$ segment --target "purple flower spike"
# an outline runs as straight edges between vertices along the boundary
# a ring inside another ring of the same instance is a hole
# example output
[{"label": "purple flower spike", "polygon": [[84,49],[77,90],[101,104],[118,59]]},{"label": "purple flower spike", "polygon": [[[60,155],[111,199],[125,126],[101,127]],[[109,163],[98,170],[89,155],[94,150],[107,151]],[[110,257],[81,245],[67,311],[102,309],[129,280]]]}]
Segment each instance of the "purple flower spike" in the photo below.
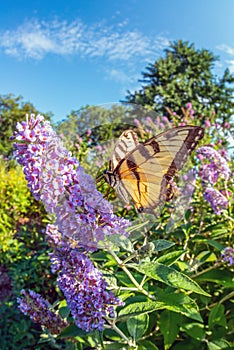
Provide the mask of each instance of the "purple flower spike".
[{"label": "purple flower spike", "polygon": [[48,225],[47,233],[50,245],[54,245],[56,242],[55,252],[50,254],[53,271],[59,271],[58,280],[58,285],[64,294],[69,308],[77,326],[88,332],[92,331],[95,329],[102,330],[106,321],[105,318],[114,316],[114,310],[113,305],[124,305],[118,298],[114,296],[112,292],[107,290],[108,285],[102,276],[102,273],[94,267],[93,263],[89,260],[87,256],[76,249],[72,249],[70,245],[63,240],[60,240],[60,236],[59,233],[54,225]]},{"label": "purple flower spike", "polygon": [[62,239],[55,225],[48,225],[46,234],[50,245],[55,248],[54,252],[50,254],[53,272],[58,271],[58,285],[64,294],[69,308],[77,326],[88,332],[95,330],[93,329],[102,330],[106,321],[105,318],[114,316],[114,310],[113,305],[124,305],[112,292],[107,290],[107,282],[103,279],[102,274],[99,270],[95,268],[93,264],[86,255],[82,253],[77,249],[72,249],[70,245],[63,239]]},{"label": "purple flower spike", "polygon": [[97,270],[87,256],[77,251],[73,250],[68,254],[66,264],[63,260],[63,270],[59,273],[58,282],[59,288],[63,291],[69,308],[77,326],[88,332],[92,331],[95,329],[102,331],[106,322],[105,317],[109,316],[113,318],[114,312],[113,305],[124,305],[119,299],[114,296],[112,292],[106,290],[107,284],[103,278],[101,272]]},{"label": "purple flower spike", "polygon": [[230,266],[234,265],[234,248],[230,247],[227,247],[222,251],[221,256],[223,261],[229,263]]},{"label": "purple flower spike", "polygon": [[204,193],[204,196],[207,201],[211,204],[213,211],[214,209],[215,214],[221,214],[223,210],[227,209],[228,203],[228,199],[219,191],[211,187],[207,187]]},{"label": "purple flower spike", "polygon": [[58,315],[54,312],[49,309],[49,305],[48,301],[44,299],[41,295],[34,292],[30,290],[27,292],[24,290],[21,291],[22,298],[17,298],[18,304],[19,302],[19,307],[20,311],[29,316],[32,321],[46,327],[52,334],[59,334],[68,324]]},{"label": "purple flower spike", "polygon": [[[42,201],[49,213],[53,213],[56,218],[55,225],[47,225],[46,236],[54,252],[50,254],[53,272],[59,271],[58,284],[63,292],[77,326],[88,332],[95,329],[102,330],[107,317],[114,317],[114,305],[124,305],[112,292],[107,290],[108,286],[102,275],[83,252],[92,252],[98,249],[98,243],[104,240],[106,236],[113,234],[127,234],[125,230],[129,225],[128,221],[113,214],[112,207],[97,190],[92,177],[86,174],[80,165],[63,146],[62,142],[56,135],[48,122],[44,121],[44,117],[31,115],[30,120],[17,125],[17,131],[12,138],[20,142],[15,143],[17,161],[24,167],[24,172],[29,185],[34,196]],[[61,329],[64,325],[63,321],[58,321],[55,316],[48,308],[48,303],[36,293],[30,291],[29,293],[23,292],[24,298],[19,299],[20,310],[30,316],[34,321],[44,325],[54,333]]]},{"label": "purple flower spike", "polygon": [[227,162],[225,158],[220,155],[216,150],[211,147],[207,146],[202,146],[204,147],[200,147],[197,151],[198,157],[208,161],[208,163],[204,163],[201,167],[200,171],[200,175],[202,180],[202,185],[206,185],[210,183],[211,185],[215,184],[218,180],[219,178],[223,178],[226,180],[228,180],[230,176],[231,171],[230,170]]},{"label": "purple flower spike", "polygon": [[17,131],[12,138],[20,142],[14,144],[16,151],[16,158],[20,164],[24,167],[24,173],[31,191],[36,199],[42,201],[48,212],[56,215],[56,225],[63,236],[68,237],[78,242],[79,246],[83,247],[87,251],[94,251],[98,246],[98,242],[104,239],[105,236],[117,233],[126,234],[125,228],[129,225],[129,221],[119,218],[113,214],[112,207],[109,202],[104,199],[101,193],[97,191],[95,184],[91,176],[87,175],[76,159],[64,147],[61,141],[51,127],[49,121],[44,121],[44,117],[31,115],[29,119],[24,122],[17,124]]}]

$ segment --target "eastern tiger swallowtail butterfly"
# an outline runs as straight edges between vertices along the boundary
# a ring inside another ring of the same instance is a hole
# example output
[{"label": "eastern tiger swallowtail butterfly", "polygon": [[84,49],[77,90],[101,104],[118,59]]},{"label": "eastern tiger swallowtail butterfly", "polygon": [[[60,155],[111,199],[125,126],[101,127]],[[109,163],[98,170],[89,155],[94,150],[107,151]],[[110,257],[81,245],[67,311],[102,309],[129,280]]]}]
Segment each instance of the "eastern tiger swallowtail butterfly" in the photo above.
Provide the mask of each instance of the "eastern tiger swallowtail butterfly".
[{"label": "eastern tiger swallowtail butterfly", "polygon": [[110,164],[110,169],[104,171],[104,177],[106,182],[117,191],[124,201],[128,203],[131,197],[138,212],[147,211],[151,211],[161,203],[170,200],[173,195],[173,191],[171,183],[170,183],[177,171],[181,170],[189,155],[195,148],[199,140],[204,136],[204,132],[203,128],[195,126],[183,126],[170,129],[157,135],[142,143],[138,141],[137,134],[131,130],[127,130],[123,132],[116,143]]}]

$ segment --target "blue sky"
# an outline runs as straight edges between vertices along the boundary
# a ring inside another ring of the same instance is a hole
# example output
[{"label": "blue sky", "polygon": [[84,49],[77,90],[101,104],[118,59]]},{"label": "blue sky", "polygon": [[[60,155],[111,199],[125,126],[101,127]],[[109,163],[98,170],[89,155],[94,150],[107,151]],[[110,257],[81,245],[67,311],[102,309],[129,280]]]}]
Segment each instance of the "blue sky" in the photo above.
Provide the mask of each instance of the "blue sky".
[{"label": "blue sky", "polygon": [[159,57],[170,41],[181,39],[193,42],[198,49],[205,48],[210,50],[221,58],[216,67],[216,73],[221,74],[227,66],[234,74],[234,0],[127,0],[123,1],[109,0],[78,0],[34,1],[15,0],[10,2],[0,1],[0,65],[1,69],[0,86],[0,94],[12,93],[16,95],[22,95],[25,101],[30,101],[42,112],[52,112],[55,120],[60,120],[70,113],[72,109],[76,110],[85,105],[97,105],[124,100],[127,89],[134,90],[141,86],[138,82],[145,67]]}]

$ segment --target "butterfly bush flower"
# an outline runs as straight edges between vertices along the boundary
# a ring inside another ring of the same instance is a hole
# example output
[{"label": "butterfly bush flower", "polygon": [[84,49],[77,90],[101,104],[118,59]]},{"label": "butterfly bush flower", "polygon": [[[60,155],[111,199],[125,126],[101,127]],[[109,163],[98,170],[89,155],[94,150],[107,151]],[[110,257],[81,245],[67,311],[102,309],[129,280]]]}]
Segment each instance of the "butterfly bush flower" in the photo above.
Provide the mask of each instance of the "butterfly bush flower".
[{"label": "butterfly bush flower", "polygon": [[65,242],[60,240],[59,233],[55,225],[47,225],[47,235],[51,245],[56,245],[55,252],[50,254],[52,263],[53,271],[59,271],[58,280],[58,285],[64,294],[69,308],[77,326],[88,332],[95,330],[103,330],[106,321],[105,318],[114,316],[114,310],[113,305],[124,305],[118,298],[114,296],[112,292],[107,290],[107,284],[99,270],[95,268],[93,264],[85,254],[76,249],[72,249],[70,245]]},{"label": "butterfly bush flower", "polygon": [[56,224],[60,232],[65,236],[77,241],[81,247],[88,251],[94,251],[98,246],[98,242],[104,239],[104,237],[114,233],[126,234],[125,228],[130,225],[127,220],[118,217],[113,214],[112,207],[109,202],[105,200],[100,192],[98,192],[92,179],[84,170],[79,163],[63,145],[61,141],[53,130],[49,122],[44,120],[43,116],[39,115],[35,116],[33,114],[26,118],[26,122],[18,123],[17,130],[12,138],[17,141],[14,145],[16,151],[15,153],[17,161],[23,166],[25,175],[32,193],[37,200],[41,200],[49,213],[55,214],[56,220]]},{"label": "butterfly bush flower", "polygon": [[229,263],[230,266],[234,265],[234,248],[230,247],[227,247],[222,251],[221,256],[223,261]]},{"label": "butterfly bush flower", "polygon": [[194,119],[194,116],[195,112],[192,108],[190,111],[189,109],[189,115],[190,119]]},{"label": "butterfly bush flower", "polygon": [[24,289],[21,292],[22,297],[17,299],[19,306],[20,311],[29,316],[32,321],[46,327],[52,334],[59,334],[68,324],[58,315],[54,312],[50,310],[49,304],[47,300],[46,300],[40,295],[30,290],[27,293]]},{"label": "butterfly bush flower", "polygon": [[208,119],[206,119],[204,123],[204,124],[206,128],[210,128],[211,126],[210,120]]},{"label": "butterfly bush flower", "polygon": [[204,196],[208,203],[209,202],[212,207],[212,208],[216,215],[217,214],[221,214],[223,210],[227,209],[228,205],[228,199],[219,191],[211,187],[208,187],[205,189]]},{"label": "butterfly bush flower", "polygon": [[220,178],[224,179],[226,182],[229,179],[231,172],[226,159],[218,152],[210,146],[202,146],[197,151],[198,157],[203,163],[200,168],[199,174],[201,177],[202,184],[205,190],[204,195],[205,198],[212,207],[216,214],[221,214],[228,206],[228,200],[225,193],[214,188],[213,186],[217,183]]},{"label": "butterfly bush flower", "polygon": [[186,104],[186,108],[189,110],[193,109],[192,108],[192,104],[193,103],[189,102]]},{"label": "butterfly bush flower", "polygon": [[208,163],[206,163],[202,164],[200,171],[200,175],[202,180],[202,184],[205,185],[209,184],[213,185],[217,182],[219,178],[222,178],[227,181],[229,179],[230,175],[230,170],[227,162],[225,158],[220,155],[216,150],[211,147],[207,146],[201,146],[197,151],[198,157],[200,160],[207,161],[208,159]]},{"label": "butterfly bush flower", "polygon": [[[66,150],[49,123],[40,115],[30,115],[25,122],[17,123],[17,130],[12,138],[17,141],[14,145],[16,158],[23,167],[28,184],[35,198],[42,201],[48,212],[55,215],[55,225],[47,225],[46,235],[54,251],[50,255],[53,272],[59,271],[58,284],[64,294],[73,317],[78,326],[87,331],[95,329],[103,329],[106,317],[112,317],[114,313],[113,305],[122,305],[122,302],[107,290],[107,283],[103,278],[101,272],[96,269],[85,253],[95,251],[98,247],[98,243],[104,240],[105,236],[115,233],[126,234],[125,228],[130,225],[128,221],[113,214],[112,207],[97,190],[91,176],[87,175],[76,159]],[[46,326],[54,331],[50,326],[50,318],[58,331],[62,329],[63,323],[60,328],[56,324],[55,316],[48,311],[48,303],[36,293],[29,291],[28,293],[23,292],[24,298],[19,300],[21,311],[27,313],[34,321]]]}]

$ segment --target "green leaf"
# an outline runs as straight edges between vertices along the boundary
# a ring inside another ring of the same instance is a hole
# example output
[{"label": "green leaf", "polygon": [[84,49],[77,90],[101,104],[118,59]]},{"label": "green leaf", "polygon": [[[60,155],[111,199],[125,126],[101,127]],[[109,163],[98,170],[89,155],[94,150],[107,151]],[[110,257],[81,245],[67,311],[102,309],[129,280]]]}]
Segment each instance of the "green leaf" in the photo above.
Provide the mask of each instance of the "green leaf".
[{"label": "green leaf", "polygon": [[165,254],[157,259],[157,262],[165,265],[169,266],[176,262],[181,256],[183,253],[184,255],[184,250],[177,250],[179,251],[175,251]]},{"label": "green leaf", "polygon": [[225,310],[224,306],[221,304],[219,303],[213,307],[210,312],[208,322],[210,330],[211,329],[213,329],[215,325],[220,325],[224,327],[226,327],[226,322],[225,313],[224,315]]},{"label": "green leaf", "polygon": [[212,233],[211,234],[212,237],[216,237],[216,238],[220,236],[224,237],[228,234],[228,230],[225,226],[225,223],[218,223],[218,224],[207,226],[205,230],[203,231],[206,232]]},{"label": "green leaf", "polygon": [[161,310],[165,309],[173,311],[184,315],[197,321],[202,321],[201,317],[198,311],[196,303],[190,298],[186,295],[182,293],[166,293],[163,291],[157,290],[156,294],[158,300],[156,301],[149,300],[141,302],[141,301],[131,303],[131,298],[129,301],[128,299],[129,304],[125,307],[121,309],[118,316],[122,319],[127,319],[130,317],[135,316],[141,314],[150,313],[156,310]]},{"label": "green leaf", "polygon": [[203,350],[206,349],[201,347],[201,342],[196,340],[193,338],[188,338],[180,341],[174,345],[173,346],[173,350],[196,350],[201,349]]},{"label": "green leaf", "polygon": [[168,310],[166,310],[161,313],[158,323],[160,330],[163,335],[164,339],[164,344],[165,350],[169,349],[173,343],[179,331],[180,326],[182,319],[181,315],[179,315],[176,313],[172,312]]},{"label": "green leaf", "polygon": [[153,243],[155,247],[154,251],[162,251],[170,248],[176,244],[173,242],[168,241],[163,239],[159,239],[157,240],[153,240],[152,243]]},{"label": "green leaf", "polygon": [[208,342],[207,345],[208,350],[221,350],[220,346],[219,345],[214,343],[215,342]]},{"label": "green leaf", "polygon": [[129,347],[126,345],[122,343],[121,343],[113,342],[115,343],[108,344],[105,346],[105,350],[119,350],[117,349],[124,350],[129,350]]},{"label": "green leaf", "polygon": [[68,317],[70,313],[70,309],[66,306],[63,306],[59,308],[59,313],[61,317],[65,319],[66,318]]},{"label": "green leaf", "polygon": [[190,209],[186,210],[185,215],[186,222],[187,220],[188,222],[191,216],[192,212],[192,211],[193,210]]},{"label": "green leaf", "polygon": [[[225,327],[218,325],[213,328],[211,337],[210,338],[211,341],[215,341],[220,339],[223,338],[227,338],[228,334],[230,329],[233,328],[232,325],[228,324],[228,327]],[[228,318],[228,315],[227,316]]]},{"label": "green leaf", "polygon": [[[118,343],[118,342],[121,343],[123,342],[123,338],[115,331],[111,328],[105,328],[103,333],[104,337],[110,340],[111,342]],[[125,334],[127,333],[127,329],[126,324],[122,325],[121,326],[121,331]]]},{"label": "green leaf", "polygon": [[138,344],[138,348],[136,349],[141,350],[159,350],[157,346],[155,344],[148,340],[143,340],[145,341],[140,341],[140,342],[136,344]]},{"label": "green leaf", "polygon": [[106,272],[106,270],[99,269],[102,273],[103,277],[110,287],[112,287],[112,288],[117,286],[117,282],[116,277],[111,274]]},{"label": "green leaf", "polygon": [[225,246],[214,240],[208,239],[204,240],[206,241],[206,243],[215,248],[219,251],[222,251],[225,247]]},{"label": "green leaf", "polygon": [[55,302],[57,303],[55,304],[54,302],[53,306],[54,308],[57,304],[58,303],[59,304],[59,308],[62,307],[66,307],[67,305],[66,299],[64,299],[60,301]]},{"label": "green leaf", "polygon": [[[128,287],[135,287],[135,286],[128,276],[122,271],[117,271],[119,272],[116,272],[115,276],[117,279],[119,283],[118,284],[118,285],[121,284]],[[141,283],[142,279],[142,275],[139,273],[140,274],[135,274],[134,277],[137,281],[139,283]]]},{"label": "green leaf", "polygon": [[149,322],[149,318],[148,314],[143,314],[132,317],[130,317],[127,321],[127,327],[130,335],[133,337],[134,341],[138,340],[140,338],[144,335],[147,330]]},{"label": "green leaf", "polygon": [[135,264],[130,266],[132,266],[138,271],[144,274],[149,277],[164,283],[172,287],[177,288],[188,290],[196,293],[208,296],[210,295],[204,291],[198,284],[187,276],[168,266],[161,264],[157,262],[146,262],[139,266]]},{"label": "green leaf", "polygon": [[185,331],[188,335],[197,340],[199,340],[201,341],[205,339],[206,335],[205,328],[204,330],[204,325],[200,323],[197,323],[193,322],[195,323],[190,323],[184,324],[182,325],[181,330]]},{"label": "green leaf", "polygon": [[107,260],[113,259],[112,255],[105,251],[101,250],[98,251],[93,253],[92,252],[91,258],[92,260],[104,262]]},{"label": "green leaf", "polygon": [[226,339],[219,339],[219,340],[207,342],[207,344],[208,350],[229,350],[233,349],[228,343]]},{"label": "green leaf", "polygon": [[196,256],[196,260],[200,261],[201,263],[210,262],[215,262],[217,261],[217,257],[216,256],[213,252],[209,251],[202,251]]},{"label": "green leaf", "polygon": [[191,240],[194,242],[207,244],[211,246],[219,251],[221,251],[226,247],[215,240],[209,239],[208,239],[205,237],[203,237],[198,235],[196,236]]},{"label": "green leaf", "polygon": [[109,236],[108,235],[108,240],[118,247],[120,247],[122,250],[130,252],[133,252],[134,250],[133,246],[131,242],[126,236],[118,234],[114,234]]},{"label": "green leaf", "polygon": [[213,282],[223,286],[225,288],[230,288],[234,289],[234,277],[232,272],[228,270],[222,269],[224,270],[212,270],[200,275],[195,279],[199,281],[209,282]]},{"label": "green leaf", "polygon": [[75,337],[79,336],[82,337],[88,334],[88,333],[79,328],[74,324],[72,324],[70,325],[64,329],[58,337],[59,338]]}]

